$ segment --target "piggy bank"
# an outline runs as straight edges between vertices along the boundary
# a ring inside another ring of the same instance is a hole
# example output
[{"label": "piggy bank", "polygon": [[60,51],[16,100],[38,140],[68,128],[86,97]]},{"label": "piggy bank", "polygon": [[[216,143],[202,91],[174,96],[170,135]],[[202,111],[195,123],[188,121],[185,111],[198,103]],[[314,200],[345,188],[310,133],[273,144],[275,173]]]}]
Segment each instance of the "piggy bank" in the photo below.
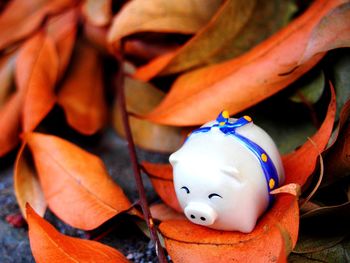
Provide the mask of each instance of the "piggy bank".
[{"label": "piggy bank", "polygon": [[216,120],[207,123],[190,134],[182,147],[170,156],[169,160],[173,167],[174,185],[177,198],[187,218],[193,223],[220,230],[237,231],[248,233],[253,230],[258,219],[273,202],[273,196],[269,193],[284,182],[284,172],[279,152],[270,136],[262,129],[254,124],[249,115],[238,119],[230,118],[227,111],[222,111]]}]

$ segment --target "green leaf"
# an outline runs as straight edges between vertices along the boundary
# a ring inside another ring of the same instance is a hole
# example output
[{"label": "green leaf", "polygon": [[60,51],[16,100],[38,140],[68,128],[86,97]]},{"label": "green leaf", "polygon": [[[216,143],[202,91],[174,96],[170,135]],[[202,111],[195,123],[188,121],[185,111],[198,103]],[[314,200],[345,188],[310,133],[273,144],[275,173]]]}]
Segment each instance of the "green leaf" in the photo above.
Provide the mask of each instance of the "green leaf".
[{"label": "green leaf", "polygon": [[306,101],[307,103],[311,103],[313,104],[317,102],[320,98],[323,93],[325,86],[325,77],[323,72],[319,71],[316,75],[306,78],[305,79],[304,85],[299,88],[290,98],[290,100],[294,102],[299,103]]}]

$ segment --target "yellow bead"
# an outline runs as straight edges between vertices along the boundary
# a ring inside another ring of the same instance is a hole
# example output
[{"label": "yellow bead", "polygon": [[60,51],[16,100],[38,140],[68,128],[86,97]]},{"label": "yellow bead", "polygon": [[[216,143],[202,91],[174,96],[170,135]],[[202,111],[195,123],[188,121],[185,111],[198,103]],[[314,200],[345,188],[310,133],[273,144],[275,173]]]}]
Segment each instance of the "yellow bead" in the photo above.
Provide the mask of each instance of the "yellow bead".
[{"label": "yellow bead", "polygon": [[251,120],[253,119],[249,116],[245,115],[244,118],[246,120],[249,122],[253,121]]},{"label": "yellow bead", "polygon": [[273,189],[275,185],[275,183],[274,179],[271,178],[269,181],[269,185],[270,189]]},{"label": "yellow bead", "polygon": [[222,116],[227,119],[228,117],[229,119],[229,115],[228,110],[227,112],[226,110],[222,112]]},{"label": "yellow bead", "polygon": [[220,126],[224,126],[225,124],[225,122],[220,122],[219,124]]},{"label": "yellow bead", "polygon": [[263,162],[267,162],[268,157],[267,156],[264,152],[262,155],[261,153],[261,158]]}]

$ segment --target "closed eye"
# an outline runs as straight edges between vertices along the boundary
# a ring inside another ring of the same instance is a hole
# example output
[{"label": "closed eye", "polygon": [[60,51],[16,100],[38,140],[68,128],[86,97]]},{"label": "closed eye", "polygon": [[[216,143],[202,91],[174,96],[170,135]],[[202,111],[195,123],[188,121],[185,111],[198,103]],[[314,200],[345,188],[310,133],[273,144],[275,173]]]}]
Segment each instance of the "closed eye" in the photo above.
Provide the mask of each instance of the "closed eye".
[{"label": "closed eye", "polygon": [[181,187],[181,189],[184,189],[188,195],[190,192],[190,191],[186,186],[182,186],[184,187]]},{"label": "closed eye", "polygon": [[207,197],[210,199],[214,197],[218,197],[223,198],[221,195],[214,193],[211,194]]}]

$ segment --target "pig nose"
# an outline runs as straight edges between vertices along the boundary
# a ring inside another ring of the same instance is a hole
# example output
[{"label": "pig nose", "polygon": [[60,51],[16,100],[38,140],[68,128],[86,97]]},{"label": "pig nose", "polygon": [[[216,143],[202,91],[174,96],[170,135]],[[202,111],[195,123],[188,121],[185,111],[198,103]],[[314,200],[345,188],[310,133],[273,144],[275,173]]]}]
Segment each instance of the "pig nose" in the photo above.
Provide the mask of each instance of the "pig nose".
[{"label": "pig nose", "polygon": [[187,218],[192,222],[196,224],[207,226],[212,225],[215,221],[217,217],[217,214],[214,209],[210,206],[204,203],[195,202],[191,202],[185,207],[184,212]]}]

